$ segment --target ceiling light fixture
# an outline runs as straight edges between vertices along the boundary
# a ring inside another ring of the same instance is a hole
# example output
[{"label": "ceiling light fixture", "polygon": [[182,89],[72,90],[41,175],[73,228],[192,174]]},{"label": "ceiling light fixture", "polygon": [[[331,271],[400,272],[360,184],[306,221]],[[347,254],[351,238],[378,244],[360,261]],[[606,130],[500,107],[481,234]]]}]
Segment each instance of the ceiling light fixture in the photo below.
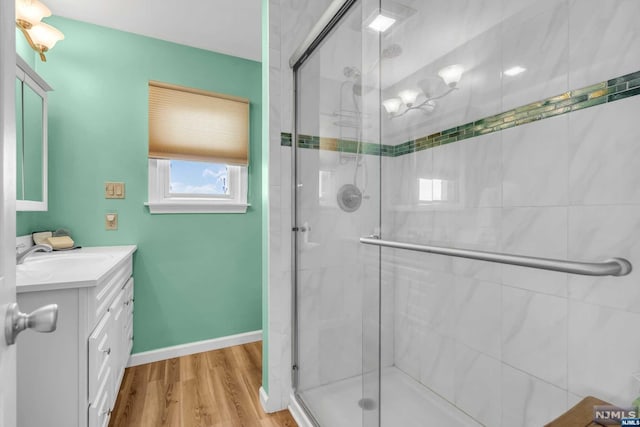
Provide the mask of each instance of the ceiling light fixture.
[{"label": "ceiling light fixture", "polygon": [[415,103],[420,93],[418,90],[408,89],[400,92],[398,95],[404,104],[408,106],[408,107],[412,107]]},{"label": "ceiling light fixture", "polygon": [[446,85],[453,88],[458,84],[464,71],[463,67],[457,64],[455,65],[451,65],[444,68],[438,71],[438,75],[442,78]]},{"label": "ceiling light fixture", "polygon": [[378,14],[368,25],[369,28],[375,31],[380,32],[384,32],[390,28],[396,21],[396,19],[386,16],[382,14]]},{"label": "ceiling light fixture", "polygon": [[64,39],[63,33],[56,29],[56,28],[41,21],[43,18],[51,16],[51,12],[47,6],[37,0],[16,0],[16,25],[22,32],[32,49],[39,53],[40,58],[43,62],[47,62],[44,53],[53,48],[57,41]]},{"label": "ceiling light fixture", "polygon": [[394,115],[398,113],[403,105],[403,101],[399,98],[391,98],[384,101],[383,100],[383,105],[387,113]]},{"label": "ceiling light fixture", "polygon": [[[420,110],[426,113],[432,112],[436,106],[436,100],[443,98],[458,89],[458,85],[464,72],[464,68],[460,65],[455,64],[441,69],[437,73],[448,88],[439,95],[431,96],[429,88],[426,84],[420,90],[410,89],[406,89],[398,93],[398,97],[391,98],[383,101],[383,105],[391,119],[400,117],[412,110]],[[417,103],[419,98],[423,98],[421,102]]]},{"label": "ceiling light fixture", "polygon": [[507,76],[512,77],[522,73],[527,69],[520,66],[514,66],[504,71],[503,74]]}]

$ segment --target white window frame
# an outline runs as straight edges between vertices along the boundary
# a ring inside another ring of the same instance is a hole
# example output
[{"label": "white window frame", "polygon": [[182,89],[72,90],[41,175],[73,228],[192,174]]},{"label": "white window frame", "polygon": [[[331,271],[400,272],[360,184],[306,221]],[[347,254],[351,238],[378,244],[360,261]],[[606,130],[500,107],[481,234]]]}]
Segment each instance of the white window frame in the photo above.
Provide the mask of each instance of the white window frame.
[{"label": "white window frame", "polygon": [[215,196],[203,194],[180,194],[170,193],[170,160],[149,158],[149,169],[148,192],[149,200],[146,204],[151,214],[200,213],[245,213],[250,205],[247,203],[248,181],[247,167],[228,165],[228,177],[229,195]]}]

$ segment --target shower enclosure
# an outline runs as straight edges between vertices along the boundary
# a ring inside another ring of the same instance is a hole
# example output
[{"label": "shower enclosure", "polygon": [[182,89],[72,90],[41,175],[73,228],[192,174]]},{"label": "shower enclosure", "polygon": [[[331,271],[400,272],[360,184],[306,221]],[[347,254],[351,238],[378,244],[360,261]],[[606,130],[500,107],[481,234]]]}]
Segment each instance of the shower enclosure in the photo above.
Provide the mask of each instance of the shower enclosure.
[{"label": "shower enclosure", "polygon": [[633,0],[480,0],[334,0],[291,61],[295,90],[295,117],[291,143],[293,150],[293,370],[294,401],[317,426],[543,426],[591,395],[613,405],[629,407],[640,394],[640,341],[635,337],[640,319],[640,285],[631,265],[640,262],[640,144],[636,122],[640,104],[640,2]]}]

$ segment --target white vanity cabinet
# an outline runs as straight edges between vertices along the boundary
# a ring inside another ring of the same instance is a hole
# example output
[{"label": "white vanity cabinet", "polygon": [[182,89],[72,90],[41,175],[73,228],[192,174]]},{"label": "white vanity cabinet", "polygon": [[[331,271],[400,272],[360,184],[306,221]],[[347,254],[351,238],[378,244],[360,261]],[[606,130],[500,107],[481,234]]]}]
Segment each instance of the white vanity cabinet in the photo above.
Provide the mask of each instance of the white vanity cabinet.
[{"label": "white vanity cabinet", "polygon": [[[57,330],[50,334],[23,333],[17,341],[18,393],[18,425],[22,427],[48,426],[53,427],[107,427],[133,343],[133,296],[132,259],[136,246],[120,246],[116,247],[84,248],[73,254],[48,254],[25,261],[24,269],[18,266],[17,283],[18,301],[22,310],[28,312],[45,304],[56,303],[59,307]],[[46,264],[51,271],[46,274],[36,270],[40,264]],[[57,260],[61,271],[56,273]],[[41,277],[49,277],[45,282]]]}]

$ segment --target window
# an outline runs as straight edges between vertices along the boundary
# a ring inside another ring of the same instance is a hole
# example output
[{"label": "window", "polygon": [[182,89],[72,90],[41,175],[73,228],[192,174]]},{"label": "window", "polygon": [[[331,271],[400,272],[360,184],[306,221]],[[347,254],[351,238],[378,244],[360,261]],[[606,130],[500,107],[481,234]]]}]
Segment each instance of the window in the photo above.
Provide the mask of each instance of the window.
[{"label": "window", "polygon": [[225,164],[184,161],[180,160],[169,160],[168,186],[164,197],[206,197],[229,198],[230,194],[229,187],[229,178],[231,166]]},{"label": "window", "polygon": [[150,202],[148,203],[151,213],[245,213],[247,208],[247,167],[215,163],[160,159],[149,159],[149,192]]},{"label": "window", "polygon": [[149,200],[148,205],[151,213],[245,213],[247,208],[248,124],[249,105],[247,100],[158,82],[149,82]]}]

